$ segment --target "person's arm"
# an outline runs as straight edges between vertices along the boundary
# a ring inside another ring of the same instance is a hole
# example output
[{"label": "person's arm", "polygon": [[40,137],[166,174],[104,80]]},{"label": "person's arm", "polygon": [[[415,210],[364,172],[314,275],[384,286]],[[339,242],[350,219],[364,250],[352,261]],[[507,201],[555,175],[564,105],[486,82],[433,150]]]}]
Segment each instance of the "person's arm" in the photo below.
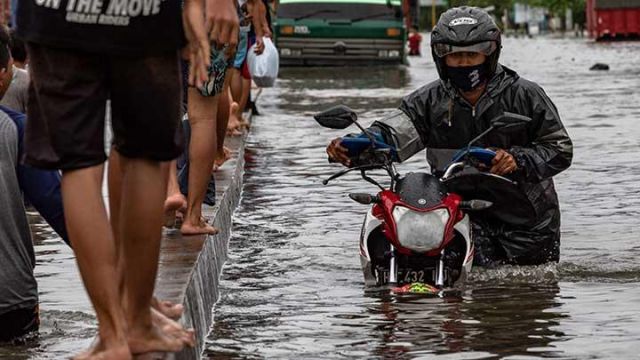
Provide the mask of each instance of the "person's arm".
[{"label": "person's arm", "polygon": [[[394,157],[394,161],[402,162],[408,159],[415,154],[425,148],[423,141],[420,135],[421,131],[425,131],[427,122],[426,115],[420,109],[424,98],[417,92],[406,97],[402,102],[399,109],[395,110],[390,114],[382,119],[375,121],[368,130],[375,134],[374,137],[382,137],[384,143],[393,149]],[[330,161],[335,161],[347,166],[351,166],[351,160],[348,154],[348,149],[342,145],[343,138],[335,138],[328,146],[326,150],[329,157]],[[419,128],[415,124],[422,124]],[[362,134],[354,136],[364,136]]]},{"label": "person's arm", "polygon": [[514,146],[507,151],[514,156],[518,169],[518,173],[528,182],[538,182],[551,177],[566,169],[571,165],[573,153],[573,146],[570,138],[560,119],[556,107],[540,87],[536,86],[528,91],[532,110],[533,127],[531,131],[533,140],[529,146]]},{"label": "person's arm", "polygon": [[415,126],[409,115],[402,110],[398,109],[382,119],[375,121],[370,128],[372,131],[381,133],[386,143],[396,148],[397,161],[402,162],[408,159],[415,154],[420,151],[425,147]]},{"label": "person's arm", "polygon": [[265,34],[264,33],[265,13],[260,9],[264,7],[262,1],[258,0],[249,0],[247,3],[248,10],[251,17],[251,19],[256,38],[255,53],[259,55],[263,53],[264,49],[264,45],[263,38]]},{"label": "person's arm", "polygon": [[17,170],[19,185],[25,197],[34,207],[59,236],[69,245],[71,245],[69,241],[66,229],[65,222],[61,190],[61,179],[60,174],[56,171],[41,170],[24,165],[19,165]]},{"label": "person's arm", "polygon": [[[68,235],[66,230],[62,200],[61,189],[61,177],[58,171],[42,170],[30,167],[19,163],[16,169],[19,186],[25,197],[34,207],[59,236],[69,245]],[[1,106],[1,110],[8,114],[16,125],[18,133],[19,153],[19,160],[22,154],[26,115],[13,111]]]},{"label": "person's arm", "polygon": [[260,21],[262,22],[262,28],[263,36],[268,37],[272,37],[270,26],[267,15],[269,10],[263,1],[258,1],[257,9],[260,17]]},{"label": "person's arm", "polygon": [[382,133],[386,141],[397,149],[398,162],[403,162],[427,146],[426,139],[430,130],[429,125],[429,112],[427,112],[429,100],[429,86],[417,90],[402,99],[401,103],[398,109],[383,119],[377,121],[372,124],[372,128],[378,128]]},{"label": "person's arm", "polygon": [[235,6],[234,0],[185,0],[183,8],[183,24],[185,35],[188,41],[184,56],[189,60],[189,84],[200,87],[208,78],[208,67],[210,63],[210,47],[212,42],[219,49],[227,44],[227,57],[232,57],[238,42],[239,22]]}]

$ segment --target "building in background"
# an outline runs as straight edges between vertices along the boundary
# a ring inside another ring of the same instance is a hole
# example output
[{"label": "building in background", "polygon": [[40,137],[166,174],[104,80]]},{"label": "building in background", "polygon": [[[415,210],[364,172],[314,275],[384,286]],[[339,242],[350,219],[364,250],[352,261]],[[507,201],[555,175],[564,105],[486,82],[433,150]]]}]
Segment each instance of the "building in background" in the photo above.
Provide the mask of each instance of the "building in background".
[{"label": "building in background", "polygon": [[540,34],[541,30],[546,30],[548,25],[546,15],[546,10],[541,7],[536,7],[523,3],[514,3],[513,8],[513,23],[518,27],[525,31],[526,34],[531,35],[536,35]]}]

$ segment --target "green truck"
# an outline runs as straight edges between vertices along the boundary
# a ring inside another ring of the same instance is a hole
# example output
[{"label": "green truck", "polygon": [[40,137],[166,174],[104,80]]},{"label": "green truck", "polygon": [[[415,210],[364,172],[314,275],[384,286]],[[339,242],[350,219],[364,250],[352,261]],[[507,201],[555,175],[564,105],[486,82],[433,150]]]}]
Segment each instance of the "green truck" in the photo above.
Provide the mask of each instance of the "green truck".
[{"label": "green truck", "polygon": [[350,65],[373,64],[406,64],[406,46],[407,32],[404,25],[400,0],[279,0],[274,25],[274,39],[280,54],[280,65]]}]

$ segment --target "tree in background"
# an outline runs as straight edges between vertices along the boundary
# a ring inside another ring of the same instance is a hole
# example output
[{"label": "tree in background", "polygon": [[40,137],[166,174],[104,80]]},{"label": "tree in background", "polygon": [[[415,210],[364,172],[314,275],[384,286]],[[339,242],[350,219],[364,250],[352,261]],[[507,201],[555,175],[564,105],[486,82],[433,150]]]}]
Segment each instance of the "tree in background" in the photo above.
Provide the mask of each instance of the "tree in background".
[{"label": "tree in background", "polygon": [[[577,24],[583,28],[586,21],[586,5],[585,0],[529,0],[529,5],[533,6],[546,8],[551,16],[557,16],[561,18],[564,18],[567,9],[571,9],[573,16],[573,24]],[[572,30],[570,29],[564,29],[564,22],[563,24],[563,30]]]},{"label": "tree in background", "polygon": [[474,6],[482,8],[486,8],[492,6],[495,8],[491,13],[493,15],[494,19],[500,28],[504,30],[504,25],[501,18],[502,14],[505,9],[511,14],[513,7],[514,0],[449,0],[450,7],[467,6]]},{"label": "tree in background", "polygon": [[[502,15],[506,9],[512,19],[512,16],[514,3],[524,3],[530,6],[546,8],[551,16],[558,16],[564,19],[566,9],[571,9],[573,16],[573,24],[577,24],[582,30],[586,21],[586,5],[585,0],[491,0],[449,0],[449,7],[468,6],[474,6],[484,8],[493,6],[494,10],[491,12],[500,28],[504,29],[504,25],[502,19]],[[421,28],[426,29],[430,29],[430,12],[421,11]],[[437,11],[439,15],[448,9],[447,7],[438,7]]]}]

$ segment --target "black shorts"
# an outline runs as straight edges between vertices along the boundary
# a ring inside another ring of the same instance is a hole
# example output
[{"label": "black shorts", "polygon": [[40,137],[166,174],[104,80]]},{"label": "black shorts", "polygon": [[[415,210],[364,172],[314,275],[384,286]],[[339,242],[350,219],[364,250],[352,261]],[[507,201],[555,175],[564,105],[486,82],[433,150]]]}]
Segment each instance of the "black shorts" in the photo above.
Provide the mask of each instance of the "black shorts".
[{"label": "black shorts", "polygon": [[39,310],[38,306],[28,308],[13,310],[0,315],[0,325],[0,342],[6,342],[38,330],[40,322],[39,317]]},{"label": "black shorts", "polygon": [[107,99],[111,99],[111,120],[113,132],[113,146],[125,157],[164,161],[172,160],[182,152],[184,142],[180,126],[182,85],[178,51],[155,56],[137,57],[116,56],[55,48],[29,43],[27,47],[30,60],[30,81],[25,149],[27,163],[40,168],[69,170],[89,167],[103,163],[106,159],[104,130]]}]

